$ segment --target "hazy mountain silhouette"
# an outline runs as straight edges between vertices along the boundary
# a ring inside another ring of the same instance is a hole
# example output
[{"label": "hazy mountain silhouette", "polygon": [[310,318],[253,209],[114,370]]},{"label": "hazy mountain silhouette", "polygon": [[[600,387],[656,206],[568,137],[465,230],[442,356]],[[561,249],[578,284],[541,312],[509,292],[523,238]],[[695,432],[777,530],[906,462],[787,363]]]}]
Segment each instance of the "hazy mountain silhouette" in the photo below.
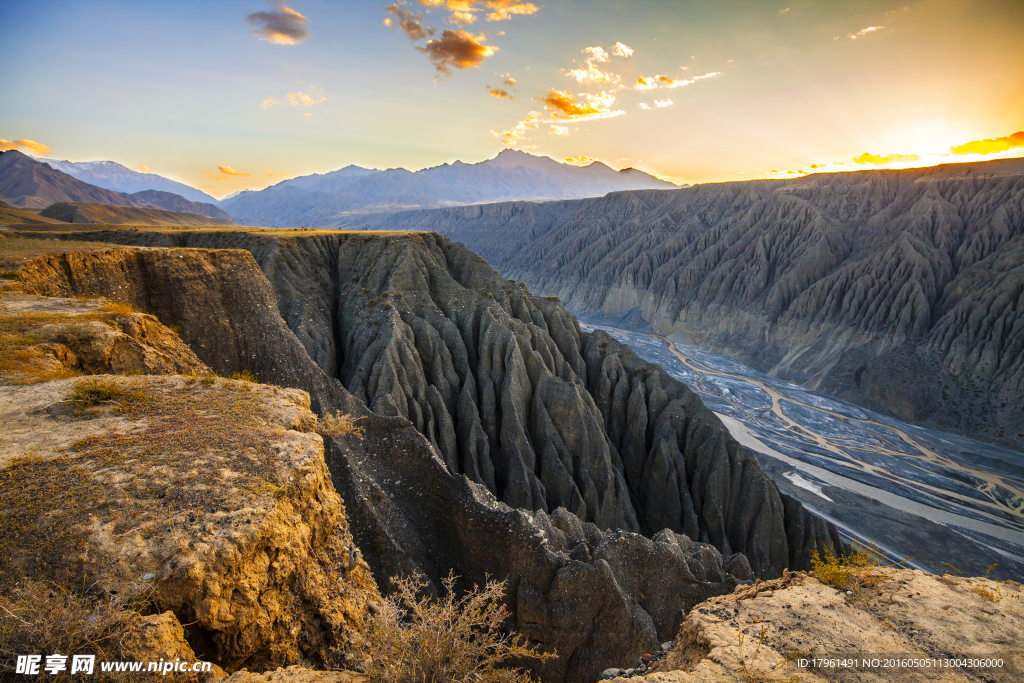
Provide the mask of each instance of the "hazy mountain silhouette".
[{"label": "hazy mountain silhouette", "polygon": [[414,172],[399,168],[380,171],[350,166],[328,174],[307,176],[288,180],[260,191],[243,192],[225,201],[222,206],[241,222],[258,225],[325,227],[338,224],[342,215],[419,208],[430,208],[510,200],[548,200],[598,197],[613,191],[641,189],[676,189],[675,185],[635,169],[614,170],[599,161],[582,168],[516,150],[504,150],[493,159],[469,165],[460,161]]},{"label": "hazy mountain silhouette", "polygon": [[191,201],[196,202],[216,204],[217,200],[211,196],[186,184],[171,180],[150,172],[145,173],[132,170],[114,161],[74,162],[63,160],[40,159],[41,162],[80,180],[105,189],[132,194],[146,190],[155,190],[177,194]]},{"label": "hazy mountain silhouette", "polygon": [[113,191],[85,182],[18,151],[14,150],[0,153],[0,198],[13,206],[27,208],[46,208],[56,203],[79,202],[190,213],[230,222],[231,217],[213,204],[193,201],[174,193],[155,190],[145,190],[131,194]]}]

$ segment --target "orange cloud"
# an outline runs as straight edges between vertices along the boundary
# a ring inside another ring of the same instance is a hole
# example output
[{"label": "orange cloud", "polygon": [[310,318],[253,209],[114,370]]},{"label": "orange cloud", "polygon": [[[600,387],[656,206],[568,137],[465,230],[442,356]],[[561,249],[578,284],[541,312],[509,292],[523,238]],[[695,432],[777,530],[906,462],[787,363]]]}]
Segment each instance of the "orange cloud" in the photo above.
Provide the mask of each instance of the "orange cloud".
[{"label": "orange cloud", "polygon": [[859,164],[872,164],[877,165],[895,162],[917,161],[921,158],[915,154],[899,154],[893,153],[884,156],[865,152],[865,153],[853,158],[852,161]]},{"label": "orange cloud", "polygon": [[516,145],[525,135],[527,130],[533,129],[537,129],[539,126],[538,120],[539,116],[539,112],[530,112],[526,118],[518,123],[515,127],[500,133],[493,131],[490,132],[500,139],[504,145]]},{"label": "orange cloud", "polygon": [[1024,129],[1006,136],[969,142],[959,146],[951,147],[949,151],[954,154],[979,154],[983,155],[997,153],[1013,149],[1024,147]]},{"label": "orange cloud", "polygon": [[147,166],[143,164],[139,166],[136,170],[143,173],[151,173],[151,169]]},{"label": "orange cloud", "polygon": [[323,97],[316,98],[301,92],[297,92],[295,93],[288,93],[287,97],[290,103],[295,106],[310,106],[324,102],[327,98]]},{"label": "orange cloud", "polygon": [[282,45],[293,45],[306,39],[309,35],[306,27],[308,19],[296,11],[286,6],[283,0],[276,0],[277,9],[249,14],[245,19],[251,24],[258,27],[251,30],[259,39]]},{"label": "orange cloud", "polygon": [[586,156],[577,156],[573,157],[568,157],[564,158],[565,162],[570,164],[579,166],[588,165],[597,161],[597,159]]},{"label": "orange cloud", "polygon": [[276,173],[272,172],[271,168],[264,168],[265,175],[269,177],[286,175],[287,174],[283,172],[281,173]]},{"label": "orange cloud", "polygon": [[415,48],[419,51],[427,55],[429,60],[433,63],[439,75],[447,76],[452,74],[452,67],[459,69],[472,68],[478,68],[485,58],[492,56],[499,48],[491,46],[484,45],[485,35],[474,36],[462,29],[454,30],[445,29],[439,38],[427,42],[425,46]]},{"label": "orange cloud", "polygon": [[276,104],[280,104],[280,100],[274,97],[266,97],[263,101],[260,108],[268,108]]},{"label": "orange cloud", "polygon": [[533,98],[544,103],[544,108],[551,112],[553,117],[558,119],[581,120],[587,120],[609,118],[623,114],[622,110],[612,111],[611,106],[615,101],[615,97],[604,92],[595,95],[583,94],[584,100],[579,100],[569,91],[561,91],[553,89],[543,98]]},{"label": "orange cloud", "polygon": [[229,166],[223,165],[219,165],[218,168],[221,173],[227,175],[232,176],[236,176],[249,177],[251,174],[238,171]]},{"label": "orange cloud", "polygon": [[552,125],[550,133],[557,136],[564,136],[569,134],[569,128],[566,126],[556,125]]},{"label": "orange cloud", "polygon": [[503,81],[503,84],[509,87],[514,87],[518,84],[516,80],[514,78],[510,77]]},{"label": "orange cloud", "polygon": [[40,156],[44,156],[52,151],[48,146],[29,139],[23,139],[11,141],[0,139],[0,151],[14,150],[19,148],[23,150],[29,150]]},{"label": "orange cloud", "polygon": [[492,22],[510,19],[514,15],[530,15],[538,12],[540,8],[535,4],[518,0],[418,0],[419,4],[430,9],[441,8],[447,9],[450,13],[449,21],[463,25],[472,24],[476,20],[475,12],[491,10],[486,14],[486,20]]},{"label": "orange cloud", "polygon": [[502,89],[493,88],[488,85],[484,87],[486,87],[490,95],[498,99],[505,99],[503,98],[515,99],[506,90]]},{"label": "orange cloud", "polygon": [[384,19],[384,24],[389,27],[397,28],[405,32],[408,37],[411,41],[416,41],[424,39],[429,35],[434,35],[435,29],[431,27],[425,27],[422,25],[423,17],[422,13],[408,10],[397,4],[393,4],[383,9],[397,18],[397,22],[390,17]]}]

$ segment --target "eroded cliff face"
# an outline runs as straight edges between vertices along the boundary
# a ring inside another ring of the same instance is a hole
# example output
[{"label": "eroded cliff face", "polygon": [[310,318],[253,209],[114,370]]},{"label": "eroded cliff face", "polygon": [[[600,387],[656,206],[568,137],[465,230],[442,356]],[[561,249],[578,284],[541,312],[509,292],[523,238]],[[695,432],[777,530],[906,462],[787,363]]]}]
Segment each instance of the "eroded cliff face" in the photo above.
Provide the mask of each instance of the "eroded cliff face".
[{"label": "eroded cliff face", "polygon": [[676,191],[614,193],[599,199],[533,205],[522,203],[411,212],[376,219],[380,228],[436,230],[464,243],[506,276],[524,281],[534,291],[558,296],[578,315],[633,315],[662,335],[680,331],[702,345],[734,357],[762,371],[901,417],[1024,445],[1024,175],[1020,159],[919,169],[814,175],[788,181],[763,181],[702,185]]},{"label": "eroded cliff face", "polygon": [[215,378],[175,333],[153,317],[100,299],[49,298],[8,289],[0,292],[0,331],[5,350],[0,398],[0,590],[26,579],[97,591],[140,593],[149,607],[163,614],[140,618],[120,646],[140,659],[155,660],[160,656],[210,660],[229,671],[242,666],[258,668],[302,662],[324,663],[364,655],[363,631],[368,603],[377,595],[373,579],[352,538],[341,499],[331,481],[309,396],[304,391]]},{"label": "eroded cliff face", "polygon": [[345,500],[356,541],[379,578],[416,571],[436,582],[453,569],[468,586],[490,576],[507,579],[515,628],[561,656],[534,667],[547,680],[586,681],[624,656],[635,657],[672,634],[683,613],[701,599],[730,590],[742,579],[778,576],[786,566],[805,566],[811,548],[840,545],[837,531],[781,497],[749,451],[737,443],[691,391],[604,334],[586,335],[557,301],[533,297],[525,288],[498,277],[481,258],[435,234],[323,235],[289,239],[242,234],[110,233],[116,240],[150,240],[209,249],[126,249],[42,257],[21,269],[24,285],[41,293],[98,293],[128,301],[175,326],[204,362],[222,373],[251,370],[262,380],[308,389],[319,413],[341,410],[360,417],[367,434],[327,440],[327,459],[335,486]]}]

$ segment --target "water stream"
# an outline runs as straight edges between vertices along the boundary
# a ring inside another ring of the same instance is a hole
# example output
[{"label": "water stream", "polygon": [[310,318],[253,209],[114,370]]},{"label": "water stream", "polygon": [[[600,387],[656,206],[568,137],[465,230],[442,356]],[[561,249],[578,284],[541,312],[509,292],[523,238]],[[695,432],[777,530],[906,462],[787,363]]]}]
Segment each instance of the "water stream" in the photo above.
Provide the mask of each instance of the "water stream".
[{"label": "water stream", "polygon": [[848,538],[876,545],[892,559],[910,559],[907,565],[933,572],[958,571],[968,574],[984,574],[993,563],[992,577],[1024,579],[1024,454],[954,434],[902,422],[768,376],[727,358],[689,344],[680,334],[671,338],[580,322],[585,332],[599,327],[630,347],[643,358],[656,363],[697,392],[739,442],[755,451],[762,466],[782,491],[800,500],[811,510],[835,523]]}]

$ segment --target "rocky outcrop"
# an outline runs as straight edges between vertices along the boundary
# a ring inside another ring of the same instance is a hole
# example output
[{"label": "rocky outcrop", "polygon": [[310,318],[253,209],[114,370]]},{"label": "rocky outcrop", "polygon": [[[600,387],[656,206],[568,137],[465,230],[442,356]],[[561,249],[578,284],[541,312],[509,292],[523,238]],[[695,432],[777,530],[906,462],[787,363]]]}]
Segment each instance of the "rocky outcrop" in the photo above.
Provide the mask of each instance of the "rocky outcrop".
[{"label": "rocky outcrop", "polygon": [[[1018,582],[997,582],[978,577],[935,576],[916,570],[877,570],[871,585],[854,592],[839,591],[801,572],[751,587],[738,587],[733,594],[710,599],[692,610],[667,656],[646,675],[612,679],[624,683],[628,680],[649,683],[686,683],[698,681],[824,681],[828,680],[895,681],[931,680],[941,672],[941,681],[1018,681],[1023,660],[1017,646],[1024,634],[1024,591]],[[829,662],[819,667],[800,666],[800,659]],[[1001,662],[978,666],[966,661],[971,659]],[[863,659],[878,660],[877,664],[864,664]]]},{"label": "rocky outcrop", "polygon": [[1021,263],[1024,258],[1024,162],[1008,160],[920,169],[821,174],[791,180],[709,184],[674,191],[616,193],[597,199],[539,204],[516,203],[400,213],[362,222],[365,226],[390,229],[435,230],[464,243],[507,277],[524,281],[535,292],[560,296],[569,310],[581,316],[628,316],[662,334],[683,333],[699,344],[734,357],[762,371],[899,417],[1024,445],[1024,306]]},{"label": "rocky outcrop", "polygon": [[10,346],[18,346],[0,365],[0,380],[25,383],[75,374],[164,374],[209,373],[208,369],[175,333],[152,316],[98,298],[85,300],[34,296],[14,291],[0,293],[0,320],[5,328],[0,336]]},{"label": "rocky outcrop", "polygon": [[[435,584],[453,570],[466,586],[494,577],[506,580],[514,628],[560,657],[531,667],[546,680],[587,681],[625,655],[635,657],[672,634],[683,614],[695,603],[756,576],[775,577],[815,546],[839,547],[839,536],[831,525],[810,523],[801,506],[787,504],[749,451],[737,443],[691,391],[604,334],[586,335],[557,301],[533,297],[525,288],[500,278],[479,257],[437,235],[319,235],[290,239],[233,233],[125,233],[109,233],[109,238],[215,249],[123,249],[37,258],[20,271],[25,289],[52,294],[100,293],[139,307],[176,326],[200,358],[220,373],[251,369],[261,380],[308,389],[318,413],[342,411],[355,415],[366,434],[327,439],[327,460],[335,486],[345,500],[357,544],[379,577],[420,572]],[[92,239],[108,239],[108,233],[90,233]]]},{"label": "rocky outcrop", "polygon": [[313,432],[317,421],[303,392],[240,381],[150,376],[98,377],[103,393],[93,401],[83,401],[79,379],[56,380],[23,387],[7,386],[0,394],[0,411],[5,426],[0,474],[0,585],[23,579],[48,580],[60,585],[140,591],[157,610],[174,613],[152,627],[165,636],[138,629],[132,640],[176,641],[172,636],[183,623],[188,646],[199,659],[215,662],[227,670],[314,661],[325,662],[359,651],[368,598],[376,593],[372,577],[352,542],[341,502],[324,463],[322,438]]}]

